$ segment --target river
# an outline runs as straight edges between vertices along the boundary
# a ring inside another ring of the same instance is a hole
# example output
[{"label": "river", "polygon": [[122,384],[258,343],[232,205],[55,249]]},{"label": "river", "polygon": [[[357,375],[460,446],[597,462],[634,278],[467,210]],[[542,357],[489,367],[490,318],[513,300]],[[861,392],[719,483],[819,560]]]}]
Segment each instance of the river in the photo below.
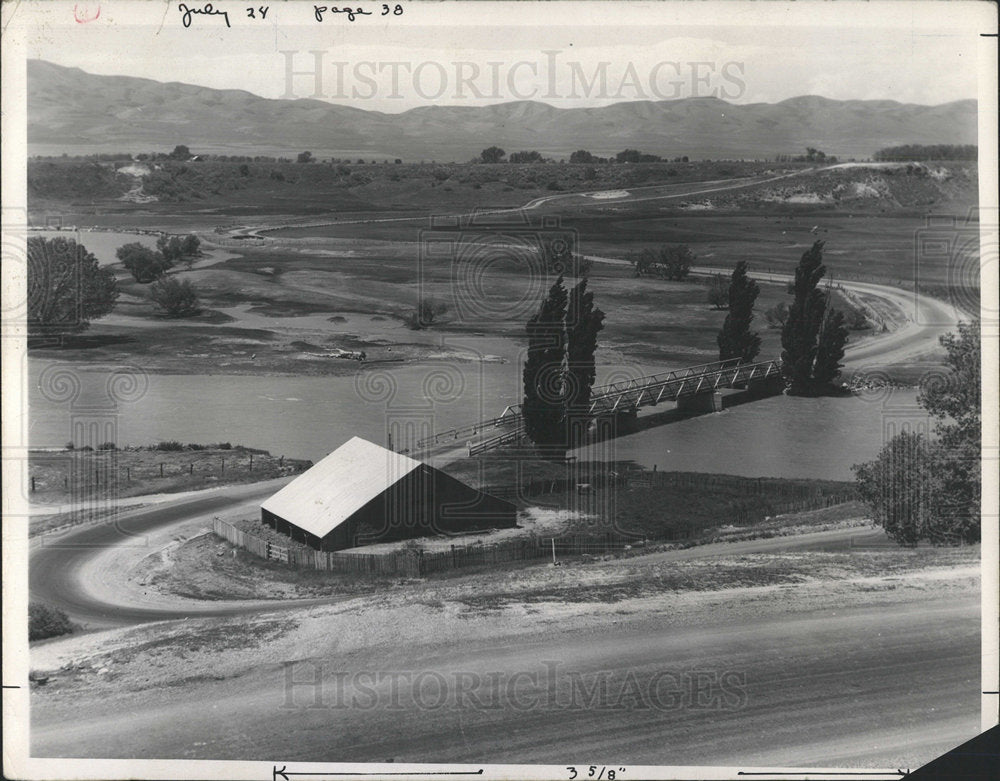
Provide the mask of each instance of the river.
[{"label": "river", "polygon": [[[137,382],[124,375],[113,381],[115,397],[108,396],[109,373],[32,359],[29,370],[27,434],[31,447],[60,447],[67,443],[115,441],[119,445],[145,445],[168,439],[200,444],[227,442],[266,449],[275,454],[318,460],[354,435],[386,445],[390,428],[396,432],[396,447],[405,446],[402,437],[417,437],[496,415],[521,393],[517,363],[455,362],[399,367],[361,367],[355,375],[322,377],[201,375],[140,375]],[[916,405],[916,391],[898,390],[869,397],[815,398],[773,397],[657,427],[577,451],[578,458],[632,460],[649,468],[795,478],[851,479],[851,465],[874,457],[887,437],[904,427],[926,425],[927,417]],[[672,404],[643,413],[656,414]]]}]

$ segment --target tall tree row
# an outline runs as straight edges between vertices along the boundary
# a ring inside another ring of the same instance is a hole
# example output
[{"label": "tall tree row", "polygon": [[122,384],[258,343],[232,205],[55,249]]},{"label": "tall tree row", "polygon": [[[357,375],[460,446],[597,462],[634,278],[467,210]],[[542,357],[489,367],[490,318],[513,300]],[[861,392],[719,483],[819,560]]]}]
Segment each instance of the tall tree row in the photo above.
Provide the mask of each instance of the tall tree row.
[{"label": "tall tree row", "polygon": [[717,338],[720,360],[738,358],[743,363],[752,362],[760,352],[761,342],[760,336],[750,328],[753,318],[753,309],[760,292],[759,284],[747,276],[747,261],[738,261],[734,269],[728,288],[728,313]]},{"label": "tall tree row", "polygon": [[568,294],[563,282],[561,275],[550,289],[539,310],[527,323],[528,348],[523,373],[524,397],[522,411],[527,436],[538,446],[564,450],[570,443],[569,420],[577,430],[586,426],[591,391],[596,377],[595,353],[597,345],[597,334],[603,328],[604,312],[594,306],[593,293],[587,290],[587,279],[581,279]]}]

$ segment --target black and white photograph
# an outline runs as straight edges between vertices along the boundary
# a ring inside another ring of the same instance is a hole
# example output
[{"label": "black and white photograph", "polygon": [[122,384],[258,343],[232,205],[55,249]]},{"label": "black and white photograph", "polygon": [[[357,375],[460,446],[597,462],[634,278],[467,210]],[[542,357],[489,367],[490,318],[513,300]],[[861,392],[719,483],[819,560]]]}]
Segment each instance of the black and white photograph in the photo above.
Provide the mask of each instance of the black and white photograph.
[{"label": "black and white photograph", "polygon": [[998,412],[997,5],[978,2],[428,2],[200,1],[3,2],[3,776],[20,779],[231,779],[452,778],[576,780],[833,778],[899,781],[998,724]]}]

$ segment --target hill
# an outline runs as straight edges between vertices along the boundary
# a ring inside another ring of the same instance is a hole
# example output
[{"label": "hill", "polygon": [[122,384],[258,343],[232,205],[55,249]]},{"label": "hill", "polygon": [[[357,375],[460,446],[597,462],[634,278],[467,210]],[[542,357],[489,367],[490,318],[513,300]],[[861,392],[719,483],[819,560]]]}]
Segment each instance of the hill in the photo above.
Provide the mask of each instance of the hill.
[{"label": "hill", "polygon": [[30,155],[79,154],[168,150],[180,143],[202,153],[290,156],[307,149],[318,157],[376,157],[464,162],[488,145],[497,144],[510,152],[528,148],[559,159],[582,147],[603,157],[631,147],[666,157],[749,158],[801,153],[808,146],[842,158],[871,156],[879,148],[901,144],[975,144],[977,140],[977,103],[968,99],[930,107],[889,101],[837,101],[815,96],[797,97],[774,104],[732,104],[717,98],[624,102],[597,108],[558,108],[534,101],[518,101],[486,106],[424,106],[394,115],[309,99],[289,100],[267,99],[240,90],[224,90],[124,76],[96,75],[38,60],[28,61],[28,144]]}]

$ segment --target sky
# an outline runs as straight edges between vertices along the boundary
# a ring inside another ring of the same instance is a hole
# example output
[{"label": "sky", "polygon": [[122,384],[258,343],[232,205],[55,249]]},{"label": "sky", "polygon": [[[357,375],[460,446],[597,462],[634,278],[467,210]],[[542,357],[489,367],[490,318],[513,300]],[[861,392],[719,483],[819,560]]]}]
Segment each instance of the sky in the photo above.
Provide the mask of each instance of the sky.
[{"label": "sky", "polygon": [[20,3],[13,27],[27,56],[102,74],[126,75],[248,91],[264,97],[312,97],[371,110],[397,112],[429,104],[478,105],[530,98],[561,107],[594,106],[623,101],[717,96],[735,103],[774,102],[809,93],[835,99],[893,100],[931,105],[977,96],[977,50],[989,19],[987,3],[887,2],[865,3],[764,2],[752,3],[405,3],[397,5],[361,4],[372,15],[349,18],[328,10],[316,16],[316,2],[258,4],[253,19],[247,15],[248,2],[222,2],[212,4],[216,14],[184,14],[185,4],[156,2]]}]

